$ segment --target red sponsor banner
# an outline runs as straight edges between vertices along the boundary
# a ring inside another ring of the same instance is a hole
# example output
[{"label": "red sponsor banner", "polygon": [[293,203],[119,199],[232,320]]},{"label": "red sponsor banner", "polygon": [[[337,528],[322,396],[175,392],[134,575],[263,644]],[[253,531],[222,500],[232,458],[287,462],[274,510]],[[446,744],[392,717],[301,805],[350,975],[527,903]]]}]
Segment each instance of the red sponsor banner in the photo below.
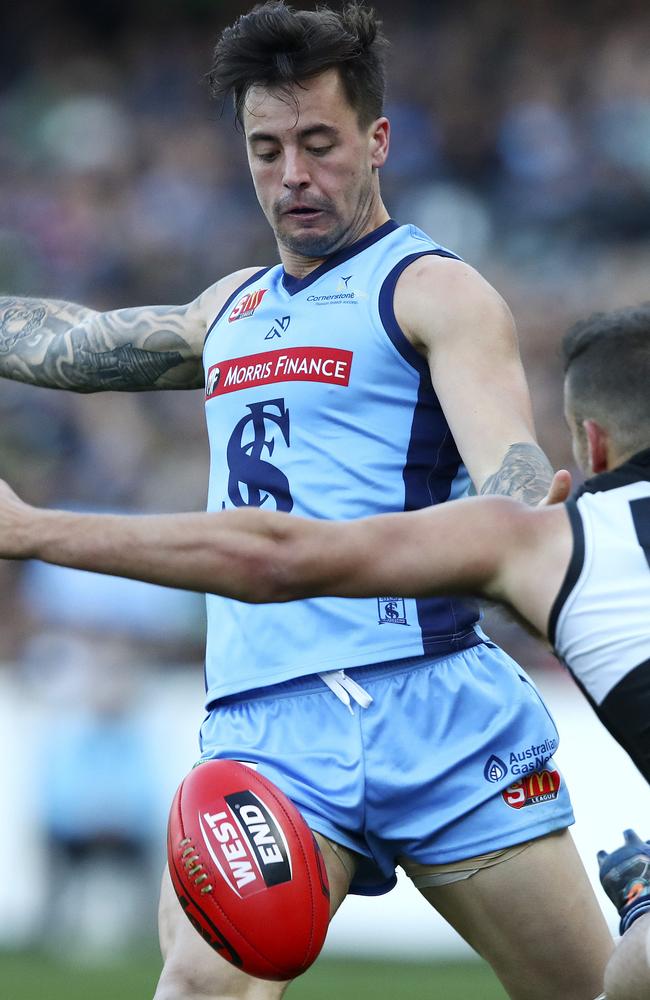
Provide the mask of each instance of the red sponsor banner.
[{"label": "red sponsor banner", "polygon": [[228,322],[232,322],[236,320],[251,316],[260,304],[265,294],[268,289],[264,288],[248,292],[238,299],[230,313],[228,318]]},{"label": "red sponsor banner", "polygon": [[512,784],[501,793],[504,800],[510,807],[517,809],[556,799],[561,785],[561,776],[557,770],[544,769],[527,775]]},{"label": "red sponsor banner", "polygon": [[295,347],[226,360],[210,366],[206,381],[206,399],[231,392],[279,382],[294,381],[319,382],[347,386],[349,382],[353,352],[334,348],[314,347]]}]

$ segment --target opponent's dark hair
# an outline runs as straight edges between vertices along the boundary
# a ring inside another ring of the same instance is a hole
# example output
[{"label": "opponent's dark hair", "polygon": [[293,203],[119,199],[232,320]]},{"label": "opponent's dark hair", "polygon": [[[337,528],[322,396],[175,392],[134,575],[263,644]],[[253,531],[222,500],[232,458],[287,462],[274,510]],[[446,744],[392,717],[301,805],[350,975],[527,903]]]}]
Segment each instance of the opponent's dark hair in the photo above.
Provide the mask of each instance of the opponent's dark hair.
[{"label": "opponent's dark hair", "polygon": [[372,9],[359,2],[350,3],[337,12],[323,5],[314,11],[296,10],[279,0],[269,0],[239,18],[222,32],[214,51],[212,68],[207,78],[213,96],[222,100],[232,91],[237,120],[241,124],[247,93],[252,86],[274,87],[290,101],[295,99],[292,88],[311,77],[332,68],[338,69],[348,102],[356,110],[360,124],[365,127],[382,114],[385,91],[384,50],[387,42],[381,31],[381,25]]},{"label": "opponent's dark hair", "polygon": [[574,324],[566,333],[562,345],[564,369],[568,382],[570,404],[578,425],[585,419],[595,419],[610,432],[615,443],[622,452],[630,453],[650,447],[650,301],[641,305],[595,314]]}]

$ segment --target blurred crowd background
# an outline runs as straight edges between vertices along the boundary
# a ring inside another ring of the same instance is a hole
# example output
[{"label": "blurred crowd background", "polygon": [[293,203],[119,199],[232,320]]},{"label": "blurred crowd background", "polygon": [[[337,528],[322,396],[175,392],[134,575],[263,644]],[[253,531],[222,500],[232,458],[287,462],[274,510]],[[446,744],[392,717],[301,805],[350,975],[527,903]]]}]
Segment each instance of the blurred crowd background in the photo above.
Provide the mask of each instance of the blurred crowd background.
[{"label": "blurred crowd background", "polygon": [[[395,220],[415,222],[483,272],[508,300],[517,321],[542,445],[556,466],[574,467],[562,414],[558,344],[569,323],[588,312],[650,299],[650,13],[647,2],[599,0],[435,0],[375,0],[390,38],[388,114],[393,124],[392,151],[382,179],[385,201]],[[244,265],[273,263],[277,258],[271,234],[256,204],[232,110],[211,104],[205,80],[218,31],[251,6],[238,0],[107,0],[40,3],[26,0],[2,9],[0,42],[0,293],[69,299],[100,308],[189,301],[220,276]],[[199,704],[204,614],[200,599],[27,565],[0,564],[0,670],[18,677],[26,698],[40,697],[55,721],[69,717],[64,745],[54,735],[43,820],[57,862],[79,866],[87,842],[116,848],[139,864],[141,845],[129,841],[130,818],[147,780],[133,775],[133,761],[147,758],[135,749],[143,685],[155,690],[174,670],[192,673]],[[201,509],[205,504],[208,456],[200,392],[78,396],[7,383],[0,385],[0,472],[29,502],[109,510],[154,511]],[[532,669],[558,669],[550,654],[505,620],[495,619],[494,630],[508,649]],[[94,790],[91,806],[68,828],[74,784]],[[109,761],[125,763],[119,780]],[[87,761],[85,776],[71,764]]]}]

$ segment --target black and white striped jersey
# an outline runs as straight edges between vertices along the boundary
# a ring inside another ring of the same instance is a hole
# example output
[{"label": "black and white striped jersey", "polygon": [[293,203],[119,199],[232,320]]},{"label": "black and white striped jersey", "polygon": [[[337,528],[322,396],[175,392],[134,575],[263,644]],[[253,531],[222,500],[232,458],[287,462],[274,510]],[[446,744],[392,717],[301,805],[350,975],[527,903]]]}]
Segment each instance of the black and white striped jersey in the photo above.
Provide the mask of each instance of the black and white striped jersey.
[{"label": "black and white striped jersey", "polygon": [[549,637],[559,658],[563,660],[609,730],[624,747],[650,782],[650,452],[648,448],[617,469],[594,477],[586,482],[567,505],[574,538],[573,554],[562,586],[554,603],[549,620]]}]

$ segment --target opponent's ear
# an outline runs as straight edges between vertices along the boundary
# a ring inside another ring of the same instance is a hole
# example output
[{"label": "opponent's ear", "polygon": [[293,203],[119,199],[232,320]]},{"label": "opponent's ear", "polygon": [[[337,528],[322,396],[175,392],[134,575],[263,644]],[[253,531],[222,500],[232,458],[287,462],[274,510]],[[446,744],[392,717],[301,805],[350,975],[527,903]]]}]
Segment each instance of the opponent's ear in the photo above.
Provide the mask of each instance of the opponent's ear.
[{"label": "opponent's ear", "polygon": [[387,160],[390,141],[390,124],[387,118],[381,117],[374,122],[371,128],[370,135],[370,150],[372,167],[376,169],[381,168]]},{"label": "opponent's ear", "polygon": [[592,474],[597,474],[606,471],[609,467],[608,457],[609,453],[609,436],[607,431],[596,421],[589,419],[584,419],[583,424],[587,440],[588,456],[590,469]]}]

